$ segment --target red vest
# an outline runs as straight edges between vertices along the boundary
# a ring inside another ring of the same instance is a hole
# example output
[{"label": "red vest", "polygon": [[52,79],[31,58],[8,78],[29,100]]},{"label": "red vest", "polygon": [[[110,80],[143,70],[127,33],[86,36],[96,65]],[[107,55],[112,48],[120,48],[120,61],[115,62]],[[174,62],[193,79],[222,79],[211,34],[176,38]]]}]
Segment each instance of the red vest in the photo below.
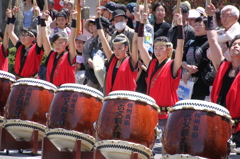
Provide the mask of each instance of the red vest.
[{"label": "red vest", "polygon": [[37,44],[38,43],[33,44],[29,50],[28,54],[25,61],[24,65],[21,72],[20,73],[21,64],[22,52],[21,54],[22,48],[25,45],[21,45],[17,50],[15,60],[14,71],[17,76],[24,77],[31,77],[35,76],[38,72],[39,71],[39,67],[41,63],[44,52],[41,48],[41,50],[40,54],[37,54],[36,50]]},{"label": "red vest", "polygon": [[[240,116],[240,73],[238,73],[233,82],[226,96],[226,107],[229,111],[232,118],[239,118]],[[215,103],[217,102],[219,94],[221,90],[223,82],[224,76],[226,73],[229,67],[231,67],[231,63],[227,61],[224,61],[219,68],[217,73],[212,87],[211,96],[211,101]],[[238,124],[235,129],[235,133],[236,132],[240,131],[240,124]]]},{"label": "red vest", "polygon": [[[169,61],[153,75],[152,79],[150,79],[155,69],[156,64],[158,64],[158,60],[157,59],[153,59],[150,63],[149,65],[148,72],[146,80],[147,84],[147,94],[150,96],[155,99],[156,103],[161,107],[166,107],[176,105],[174,104],[178,101],[177,90],[179,85],[180,79],[181,69],[179,69],[178,74],[178,76],[174,79],[172,76],[171,66],[173,61]],[[159,119],[166,119],[168,118],[168,114],[164,115],[159,115]]]},{"label": "red vest", "polygon": [[122,90],[135,91],[137,86],[136,83],[137,71],[134,71],[134,73],[131,69],[131,59],[132,58],[128,57],[125,59],[124,60],[119,67],[115,78],[114,85],[112,85],[112,77],[113,71],[116,65],[116,63],[118,60],[115,56],[114,54],[110,62],[106,77],[106,95],[108,95],[111,91]]},{"label": "red vest", "polygon": [[[65,83],[75,83],[75,73],[74,75],[75,66],[71,65],[69,61],[69,53],[67,52],[61,54],[56,64],[57,65],[54,65],[56,58],[57,52],[52,52],[49,54],[47,66],[46,79],[47,81],[52,83],[57,86],[59,86]],[[73,62],[75,65],[76,59],[76,58],[75,57]]]},{"label": "red vest", "polygon": [[2,70],[8,72],[8,60],[7,55],[8,57],[8,51],[4,52],[3,45],[0,44],[0,70]]}]

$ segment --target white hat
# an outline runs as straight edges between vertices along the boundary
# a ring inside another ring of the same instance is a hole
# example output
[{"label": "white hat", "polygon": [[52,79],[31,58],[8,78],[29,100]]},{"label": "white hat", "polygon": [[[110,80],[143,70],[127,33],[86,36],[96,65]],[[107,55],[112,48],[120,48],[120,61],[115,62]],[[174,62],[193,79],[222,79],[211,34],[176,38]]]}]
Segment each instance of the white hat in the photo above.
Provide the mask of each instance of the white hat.
[{"label": "white hat", "polygon": [[62,0],[58,3],[63,7],[64,6],[64,2],[68,2],[72,4],[73,5],[74,4],[74,0]]},{"label": "white hat", "polygon": [[197,7],[196,10],[201,14],[205,14],[205,9],[202,7]]},{"label": "white hat", "polygon": [[196,18],[195,19],[201,16],[199,12],[195,9],[191,9],[189,12],[188,18],[194,18],[192,19]]},{"label": "white hat", "polygon": [[81,56],[76,56],[76,62],[79,63],[84,63],[84,58]]}]

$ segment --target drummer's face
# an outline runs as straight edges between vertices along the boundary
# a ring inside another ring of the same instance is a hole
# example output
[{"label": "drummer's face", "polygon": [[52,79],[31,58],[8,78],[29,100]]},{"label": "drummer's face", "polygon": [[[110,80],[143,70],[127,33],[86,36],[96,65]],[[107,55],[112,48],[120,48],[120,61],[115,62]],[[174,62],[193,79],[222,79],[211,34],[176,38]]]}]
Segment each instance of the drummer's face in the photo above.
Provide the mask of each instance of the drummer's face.
[{"label": "drummer's face", "polygon": [[166,45],[154,45],[154,53],[157,59],[159,60],[163,60],[167,58],[168,56],[169,49],[168,48]]},{"label": "drummer's face", "polygon": [[124,59],[126,57],[127,53],[128,47],[123,44],[113,44],[113,49],[115,56],[119,59]]},{"label": "drummer's face", "polygon": [[57,40],[53,42],[53,46],[57,53],[61,53],[65,51],[67,46],[68,46],[68,44],[67,40],[63,39],[57,39]]}]

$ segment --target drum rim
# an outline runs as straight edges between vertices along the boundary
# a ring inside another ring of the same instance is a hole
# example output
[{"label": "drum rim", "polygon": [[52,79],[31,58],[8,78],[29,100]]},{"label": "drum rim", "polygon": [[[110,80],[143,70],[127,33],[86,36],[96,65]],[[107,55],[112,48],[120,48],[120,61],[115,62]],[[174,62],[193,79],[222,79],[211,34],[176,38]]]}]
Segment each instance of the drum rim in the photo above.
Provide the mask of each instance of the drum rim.
[{"label": "drum rim", "polygon": [[15,119],[4,119],[3,123],[3,127],[7,129],[7,127],[17,126],[17,127],[21,126],[19,127],[29,128],[36,129],[40,131],[45,133],[46,126],[42,124],[35,122],[27,120]]},{"label": "drum rim", "polygon": [[18,85],[23,85],[34,86],[42,88],[56,92],[57,88],[54,84],[50,83],[50,82],[39,79],[29,78],[20,78],[22,79],[18,79],[14,84],[13,83],[11,87],[20,86]]},{"label": "drum rim", "polygon": [[[151,97],[145,94],[140,93],[138,92],[128,91],[118,90],[120,91],[115,91],[111,92],[106,96],[104,97],[103,101],[114,99],[126,99],[131,100],[138,101],[148,104],[157,109],[158,112],[160,112],[159,106],[157,105],[155,100]],[[130,94],[134,95],[134,97],[128,95],[132,95]],[[141,98],[137,98],[136,100],[136,97],[143,97]],[[119,96],[120,94],[121,96],[121,97]]]},{"label": "drum rim", "polygon": [[160,158],[162,159],[166,159],[166,157],[169,158],[169,156],[172,157],[182,157],[180,158],[187,157],[185,158],[194,157],[196,159],[208,159],[200,156],[193,156],[189,154],[178,154],[170,155],[172,154],[167,154],[165,155],[164,155]]},{"label": "drum rim", "polygon": [[[100,150],[101,152],[101,149],[108,148],[121,148],[126,149],[131,151],[134,150],[133,152],[137,152],[143,155],[148,158],[151,158],[152,156],[152,151],[150,149],[143,145],[132,142],[121,140],[103,140],[99,141],[95,143],[96,149],[96,150]],[[136,147],[138,146],[139,148]]]},{"label": "drum rim", "polygon": [[56,135],[65,134],[67,136],[74,137],[78,139],[80,138],[81,140],[85,140],[84,141],[89,143],[93,146],[95,145],[96,139],[92,136],[91,135],[80,132],[73,130],[69,130],[62,128],[47,128],[45,132],[46,132],[46,135],[47,137],[51,135]]},{"label": "drum rim", "polygon": [[[58,88],[57,92],[64,91],[72,91],[80,93],[84,93],[92,96],[96,98],[100,98],[99,99],[103,100],[104,95],[103,94],[103,93],[98,90],[88,86],[74,83],[68,83],[61,85],[59,89]],[[68,88],[65,88],[66,87]],[[91,94],[92,93],[94,94]]]},{"label": "drum rim", "polygon": [[[230,120],[232,119],[228,110],[224,107],[215,103],[210,102],[206,101],[198,100],[180,100],[182,101],[178,101],[173,107],[169,109],[169,113],[171,113],[178,110],[182,109],[186,110],[187,109],[199,110],[208,112],[212,112],[216,114],[224,117]],[[219,109],[214,109],[214,108],[218,108]],[[201,107],[201,108],[198,107],[202,106]],[[194,106],[196,107],[193,107]],[[210,109],[212,110],[209,110]]]},{"label": "drum rim", "polygon": [[[11,81],[14,82],[16,81],[16,79],[15,75],[12,74],[8,72],[0,70],[0,78],[6,79]],[[5,76],[4,77],[4,75],[5,75]]]}]

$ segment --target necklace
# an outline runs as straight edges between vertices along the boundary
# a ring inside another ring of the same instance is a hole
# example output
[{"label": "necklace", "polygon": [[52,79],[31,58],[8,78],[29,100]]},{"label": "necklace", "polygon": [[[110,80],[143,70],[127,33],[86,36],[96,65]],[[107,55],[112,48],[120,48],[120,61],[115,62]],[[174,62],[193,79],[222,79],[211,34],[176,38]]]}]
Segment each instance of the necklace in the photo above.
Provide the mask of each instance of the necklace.
[{"label": "necklace", "polygon": [[229,73],[229,77],[234,78],[237,74],[239,72],[239,68],[236,69],[232,68],[231,69]]}]

